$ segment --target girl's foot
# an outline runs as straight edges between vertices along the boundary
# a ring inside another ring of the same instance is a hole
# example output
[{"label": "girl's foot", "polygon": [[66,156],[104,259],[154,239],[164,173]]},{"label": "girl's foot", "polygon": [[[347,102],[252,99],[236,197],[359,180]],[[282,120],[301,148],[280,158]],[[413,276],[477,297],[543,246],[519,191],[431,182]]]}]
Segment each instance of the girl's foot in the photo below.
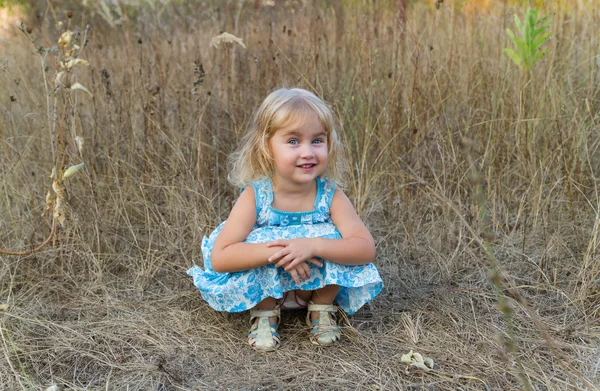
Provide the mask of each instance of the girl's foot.
[{"label": "girl's foot", "polygon": [[336,323],[335,316],[337,312],[337,306],[330,304],[315,304],[311,301],[308,306],[308,311],[306,320],[309,327],[311,327],[309,338],[313,344],[321,346],[330,346],[340,340],[341,332]]},{"label": "girl's foot", "polygon": [[279,307],[272,309],[251,309],[251,315],[250,322],[252,325],[248,337],[248,342],[255,350],[264,351],[272,351],[277,349],[280,345],[280,337],[277,328],[279,323],[280,315]]}]

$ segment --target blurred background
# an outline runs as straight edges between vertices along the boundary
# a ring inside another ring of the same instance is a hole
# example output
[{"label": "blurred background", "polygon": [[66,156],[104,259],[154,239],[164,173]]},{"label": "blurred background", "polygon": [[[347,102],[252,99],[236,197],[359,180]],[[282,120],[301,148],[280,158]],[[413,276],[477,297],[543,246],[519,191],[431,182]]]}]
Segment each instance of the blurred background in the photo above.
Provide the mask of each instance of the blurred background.
[{"label": "blurred background", "polygon": [[[600,303],[599,206],[600,10],[594,1],[387,0],[271,1],[262,0],[0,1],[0,250],[27,252],[52,236],[47,245],[33,255],[0,255],[0,300],[9,306],[0,316],[3,331],[0,382],[12,389],[36,389],[57,382],[73,389],[193,389],[234,388],[297,389],[301,381],[307,389],[446,389],[597,389]],[[201,300],[185,271],[195,263],[201,266],[200,240],[226,217],[239,191],[227,183],[227,157],[245,131],[254,110],[271,90],[298,86],[313,91],[330,105],[339,120],[351,165],[344,188],[378,243],[377,264],[387,288],[367,309],[348,320],[342,361],[340,351],[314,352],[304,341],[301,317],[288,320],[300,335],[287,341],[283,361],[297,364],[274,369],[268,357],[244,359],[245,317],[214,314]],[[420,349],[456,377],[400,372],[400,353]],[[51,213],[57,202],[52,184],[67,167],[84,162],[82,171],[63,181],[65,222],[53,231]],[[225,31],[243,40],[211,46],[212,39]],[[541,38],[537,47],[526,46],[527,32]],[[528,8],[537,10],[531,30],[526,30]],[[319,370],[333,360],[336,375]],[[70,31],[67,45],[58,43]]]}]

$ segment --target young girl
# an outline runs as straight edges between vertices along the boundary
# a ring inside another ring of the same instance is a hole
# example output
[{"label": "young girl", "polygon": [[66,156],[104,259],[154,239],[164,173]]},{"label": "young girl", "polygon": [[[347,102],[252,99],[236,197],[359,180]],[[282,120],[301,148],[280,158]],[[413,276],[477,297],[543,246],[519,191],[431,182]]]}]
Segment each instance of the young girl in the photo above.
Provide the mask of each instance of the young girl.
[{"label": "young girl", "polygon": [[251,327],[247,340],[256,350],[275,350],[280,344],[277,328],[281,308],[306,308],[311,342],[323,346],[331,345],[340,339],[340,331],[335,322],[336,304],[351,315],[381,291],[383,283],[374,265],[375,248],[373,239],[343,191],[338,186],[343,166],[335,119],[328,107],[313,94],[305,90],[282,88],[271,93],[260,106],[238,151],[233,154],[230,181],[243,189],[228,218],[201,244],[205,270],[195,266],[188,271],[207,303],[217,311],[237,312],[250,309]]}]

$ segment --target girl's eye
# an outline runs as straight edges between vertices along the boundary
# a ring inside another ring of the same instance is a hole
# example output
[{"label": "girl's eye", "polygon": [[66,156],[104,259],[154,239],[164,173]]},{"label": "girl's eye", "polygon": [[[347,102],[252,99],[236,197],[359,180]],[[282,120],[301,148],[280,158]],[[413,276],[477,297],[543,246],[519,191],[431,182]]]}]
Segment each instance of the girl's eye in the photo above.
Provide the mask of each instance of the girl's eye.
[{"label": "girl's eye", "polygon": [[298,144],[298,140],[294,139],[291,139],[287,142],[290,144],[294,145]]},{"label": "girl's eye", "polygon": [[323,140],[321,139],[317,139],[312,142],[315,144],[319,144],[323,143]]}]

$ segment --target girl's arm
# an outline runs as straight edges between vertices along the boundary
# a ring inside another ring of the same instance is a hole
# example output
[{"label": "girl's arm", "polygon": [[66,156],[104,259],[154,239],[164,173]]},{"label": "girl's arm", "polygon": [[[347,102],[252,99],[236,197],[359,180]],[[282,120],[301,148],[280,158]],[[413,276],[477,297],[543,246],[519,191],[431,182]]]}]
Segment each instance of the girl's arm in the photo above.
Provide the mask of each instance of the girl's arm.
[{"label": "girl's arm", "polygon": [[322,258],[331,260],[337,263],[353,265],[367,264],[375,260],[376,251],[374,239],[367,228],[358,215],[351,202],[342,190],[338,188],[335,193],[332,202],[330,213],[332,221],[342,236],[342,240],[322,239],[317,239],[317,256]]},{"label": "girl's arm", "polygon": [[[247,243],[244,242],[256,222],[256,208],[254,191],[252,187],[248,186],[243,191],[239,198],[232,209],[229,216],[218,235],[213,246],[211,258],[211,264],[214,271],[219,272],[233,272],[247,270],[268,264],[267,259],[280,249],[278,248],[269,248],[266,243],[259,244]],[[320,265],[321,263],[315,260],[311,262]]]},{"label": "girl's arm", "polygon": [[333,198],[330,213],[332,221],[341,234],[342,239],[325,239],[319,238],[284,240],[278,240],[268,243],[269,247],[274,246],[282,247],[269,258],[269,262],[277,262],[277,267],[284,266],[287,271],[298,264],[314,257],[318,257],[342,264],[351,265],[358,265],[370,263],[375,259],[375,246],[373,238],[366,227],[357,214],[349,199],[342,190],[337,189]]},{"label": "girl's arm", "polygon": [[244,243],[244,241],[252,229],[256,221],[256,211],[254,189],[249,186],[244,189],[231,211],[230,214],[215,241],[212,252],[211,259],[211,264],[214,271],[219,272],[232,272],[252,269],[267,264],[267,260],[277,249],[269,248],[264,244],[258,244]]}]

